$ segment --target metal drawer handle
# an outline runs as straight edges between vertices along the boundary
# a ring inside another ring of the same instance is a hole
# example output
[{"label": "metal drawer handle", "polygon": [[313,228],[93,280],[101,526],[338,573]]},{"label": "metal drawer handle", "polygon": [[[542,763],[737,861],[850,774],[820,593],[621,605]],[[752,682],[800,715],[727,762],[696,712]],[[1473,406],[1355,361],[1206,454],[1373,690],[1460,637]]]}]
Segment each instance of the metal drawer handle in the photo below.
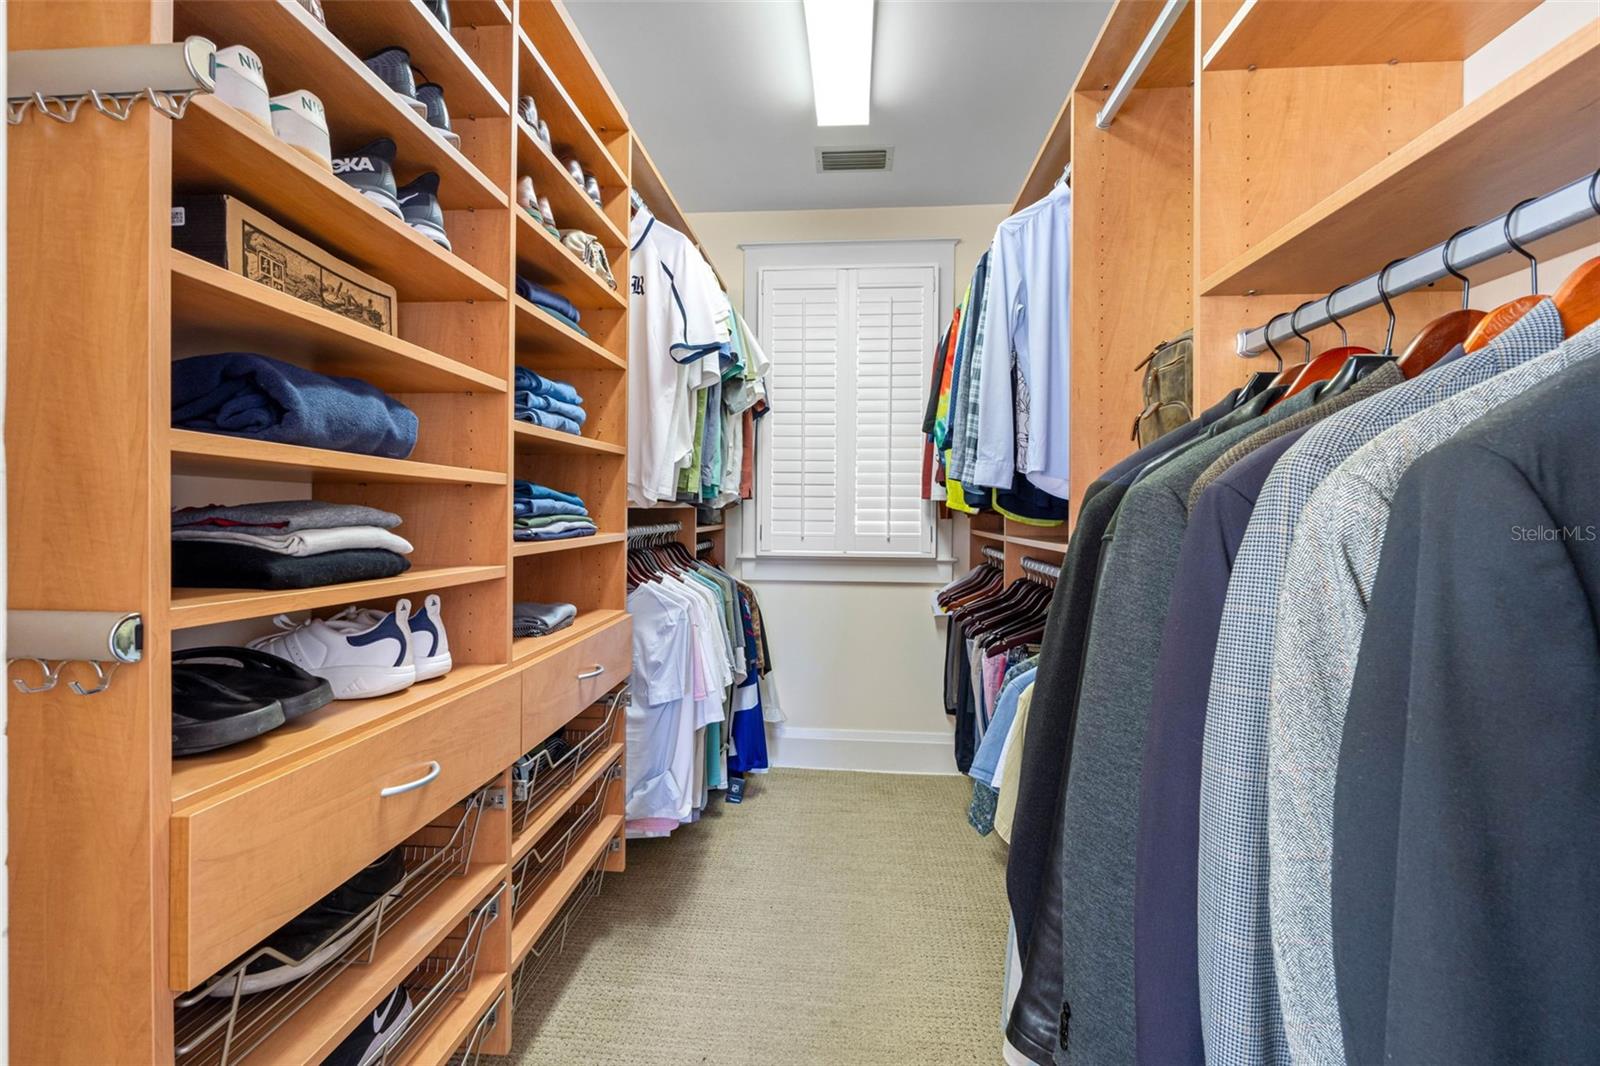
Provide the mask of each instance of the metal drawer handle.
[{"label": "metal drawer handle", "polygon": [[592,670],[580,673],[576,676],[578,680],[586,680],[599,676],[605,672],[605,667],[602,665],[596,665]]},{"label": "metal drawer handle", "polygon": [[425,786],[435,780],[441,773],[441,764],[437,761],[430,761],[428,770],[422,777],[403,784],[387,787],[380,790],[380,796],[385,798],[409,792]]}]

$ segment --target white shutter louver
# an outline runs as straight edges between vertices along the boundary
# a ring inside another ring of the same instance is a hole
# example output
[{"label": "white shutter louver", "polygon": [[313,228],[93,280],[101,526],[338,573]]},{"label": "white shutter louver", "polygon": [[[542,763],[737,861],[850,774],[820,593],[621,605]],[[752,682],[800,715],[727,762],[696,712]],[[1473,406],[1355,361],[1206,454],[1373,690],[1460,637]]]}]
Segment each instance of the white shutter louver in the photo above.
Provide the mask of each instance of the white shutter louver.
[{"label": "white shutter louver", "polygon": [[811,556],[931,556],[934,545],[929,505],[920,498],[923,411],[927,361],[934,338],[938,274],[933,267],[787,268],[761,271],[759,333],[773,364],[768,389],[772,412],[763,419],[760,466],[758,551],[763,554]]}]

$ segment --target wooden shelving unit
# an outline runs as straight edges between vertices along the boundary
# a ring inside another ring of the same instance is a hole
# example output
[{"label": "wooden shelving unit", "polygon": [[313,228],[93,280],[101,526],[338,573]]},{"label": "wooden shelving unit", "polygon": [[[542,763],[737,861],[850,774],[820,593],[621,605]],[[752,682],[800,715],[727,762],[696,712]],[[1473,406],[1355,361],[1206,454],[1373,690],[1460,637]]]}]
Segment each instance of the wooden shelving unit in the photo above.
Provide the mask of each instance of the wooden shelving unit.
[{"label": "wooden shelving unit", "polygon": [[[174,1054],[180,998],[266,934],[398,844],[423,840],[438,817],[480,789],[509,794],[513,760],[561,730],[628,675],[631,625],[625,611],[627,291],[609,286],[513,202],[524,167],[569,226],[594,232],[624,279],[630,148],[627,118],[557,0],[452,0],[449,32],[420,0],[325,0],[325,24],[296,0],[139,0],[87,8],[29,0],[7,9],[13,49],[147,43],[196,34],[256,51],[273,94],[304,87],[324,101],[335,156],[385,136],[397,142],[396,180],[437,171],[449,251],[363,198],[325,166],[213,97],[198,97],[176,122],[142,106],[123,124],[86,112],[71,129],[27,121],[10,132],[13,298],[31,303],[8,323],[11,446],[36,449],[12,484],[10,555],[14,607],[127,610],[143,616],[143,655],[87,706],[65,686],[41,695],[8,736],[16,794],[43,797],[73,779],[96,785],[14,810],[12,1061],[200,1063]],[[174,646],[236,643],[272,629],[273,615],[316,616],[438,594],[454,664],[448,674],[377,699],[335,701],[254,740],[196,757],[171,757],[171,656]],[[295,590],[171,587],[169,510],[175,501],[235,503],[291,497],[365,504],[397,512],[414,549],[407,572],[390,578]],[[251,351],[378,386],[418,414],[419,440],[409,457],[390,458],[171,428],[168,384],[173,360],[218,351]],[[510,815],[492,804],[482,809],[465,874],[447,880],[385,931],[369,964],[340,971],[242,1062],[318,1062],[513,876]],[[171,249],[172,196],[225,192],[397,290],[392,335]],[[494,1008],[482,1052],[505,1054],[511,1034],[512,915],[508,896],[481,941],[475,974],[402,1057],[407,1063],[445,1062]],[[511,537],[512,481],[526,478],[582,495],[602,532],[590,538],[518,545]],[[366,68],[360,57],[398,43],[443,91],[460,147],[453,147]],[[516,365],[575,384],[589,416],[581,437],[515,422],[511,383]],[[574,625],[544,638],[511,639],[514,600],[572,601],[581,611]],[[624,868],[621,783],[608,780],[605,807],[582,847],[612,872]],[[513,295],[519,273],[567,296],[581,310],[581,333]],[[514,115],[517,95],[531,92],[556,135],[555,154],[536,144]],[[605,203],[597,209],[559,165],[569,151],[600,178]],[[557,914],[578,882],[576,867],[542,888],[533,906]],[[75,744],[63,747],[45,723],[92,709]],[[538,812],[537,824],[557,824],[580,795],[565,790]],[[414,781],[435,757],[443,775],[390,797],[379,790]],[[71,314],[61,312],[60,291],[100,293]],[[228,884],[258,888],[243,905]],[[61,558],[95,561],[63,574]]]},{"label": "wooden shelving unit", "polygon": [[1468,4],[1447,0],[1411,0],[1377,3],[1355,0],[1310,4],[1281,0],[1245,0],[1206,50],[1202,64],[1204,70],[1338,66],[1423,62],[1461,62],[1535,7],[1540,0],[1477,0]]}]

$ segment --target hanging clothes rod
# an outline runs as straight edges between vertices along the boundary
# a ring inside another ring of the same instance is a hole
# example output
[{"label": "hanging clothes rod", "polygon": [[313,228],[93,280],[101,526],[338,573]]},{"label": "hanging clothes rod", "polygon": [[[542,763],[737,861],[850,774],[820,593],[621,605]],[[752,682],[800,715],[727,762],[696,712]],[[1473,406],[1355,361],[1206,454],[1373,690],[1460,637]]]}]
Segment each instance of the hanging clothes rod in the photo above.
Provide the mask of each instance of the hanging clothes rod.
[{"label": "hanging clothes rod", "polygon": [[1060,566],[1053,566],[1041,560],[1031,557],[1024,557],[1020,560],[1022,571],[1046,578],[1051,581],[1055,581],[1060,575]]},{"label": "hanging clothes rod", "polygon": [[1004,564],[1004,555],[1002,551],[992,547],[986,546],[981,549],[981,553],[984,558],[997,564]]},{"label": "hanging clothes rod", "polygon": [[709,540],[701,540],[697,542],[696,549],[697,554],[712,550],[715,546],[713,542]]},{"label": "hanging clothes rod", "polygon": [[683,527],[682,523],[678,521],[667,522],[635,527],[630,527],[627,531],[627,536],[629,540],[674,533],[681,531]]},{"label": "hanging clothes rod", "polygon": [[[1238,331],[1236,352],[1244,358],[1268,351],[1267,337],[1280,348],[1294,339],[1293,324],[1303,334],[1381,303],[1376,272],[1347,287],[1336,290],[1331,299],[1312,303],[1306,314],[1292,323],[1289,315],[1281,314],[1261,327]],[[1526,245],[1597,217],[1596,205],[1600,203],[1600,174],[1592,174],[1516,208],[1510,235],[1519,244]],[[1451,245],[1451,263],[1457,270],[1477,265],[1514,250],[1506,238],[1508,212],[1461,233]],[[1443,259],[1446,242],[1441,243],[1397,263],[1387,274],[1386,287],[1391,299],[1450,276]]]},{"label": "hanging clothes rod", "polygon": [[1096,117],[1095,124],[1099,130],[1109,129],[1116,115],[1157,53],[1188,4],[1188,0],[1168,0],[1160,14]]}]

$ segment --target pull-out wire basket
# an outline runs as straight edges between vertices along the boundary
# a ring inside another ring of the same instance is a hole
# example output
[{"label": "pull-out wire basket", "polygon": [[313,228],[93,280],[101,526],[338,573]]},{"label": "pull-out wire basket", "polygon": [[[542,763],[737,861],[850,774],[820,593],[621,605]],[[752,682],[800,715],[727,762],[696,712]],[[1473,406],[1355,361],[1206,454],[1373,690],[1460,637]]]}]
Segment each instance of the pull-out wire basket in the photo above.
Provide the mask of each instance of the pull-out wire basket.
[{"label": "pull-out wire basket", "polygon": [[503,989],[478,1021],[467,1038],[448,1061],[447,1066],[477,1066],[482,1054],[482,1046],[489,1033],[495,1029],[504,1005],[506,993]]},{"label": "pull-out wire basket", "polygon": [[573,808],[518,860],[513,870],[512,897],[514,913],[519,917],[543,887],[565,866],[572,848],[598,820],[610,784],[620,776],[622,768],[618,765],[612,767],[595,782]]},{"label": "pull-out wire basket", "polygon": [[[257,947],[194,990],[175,1000],[175,1060],[178,1066],[226,1066],[241,1061],[309,1003],[350,965],[371,963],[381,936],[447,879],[464,875],[470,861],[480,816],[491,795],[487,785],[423,829],[412,841],[401,846],[406,873],[394,887],[319,941],[293,958],[268,945]],[[269,990],[247,994],[243,990],[247,973],[263,961],[296,968],[319,954],[329,954],[327,963],[295,980]]]},{"label": "pull-out wire basket", "polygon": [[595,706],[603,708],[598,719],[592,717],[576,719],[561,732],[561,738],[569,745],[562,754],[555,756],[542,747],[519,759],[513,770],[512,833],[520,833],[538,810],[557,792],[571,785],[585,768],[601,755],[612,742],[630,699],[630,689],[624,685]]},{"label": "pull-out wire basket", "polygon": [[565,947],[568,935],[589,905],[600,893],[605,873],[604,864],[608,852],[602,851],[588,872],[555,918],[530,948],[513,979],[513,1005],[519,1003],[529,994]]},{"label": "pull-out wire basket", "polygon": [[413,1009],[408,1017],[360,1060],[359,1066],[390,1066],[403,1060],[409,1050],[445,1016],[450,1005],[463,996],[471,984],[486,931],[499,916],[507,885],[503,883],[473,911],[458,934],[447,938],[402,981],[413,1003]]}]

